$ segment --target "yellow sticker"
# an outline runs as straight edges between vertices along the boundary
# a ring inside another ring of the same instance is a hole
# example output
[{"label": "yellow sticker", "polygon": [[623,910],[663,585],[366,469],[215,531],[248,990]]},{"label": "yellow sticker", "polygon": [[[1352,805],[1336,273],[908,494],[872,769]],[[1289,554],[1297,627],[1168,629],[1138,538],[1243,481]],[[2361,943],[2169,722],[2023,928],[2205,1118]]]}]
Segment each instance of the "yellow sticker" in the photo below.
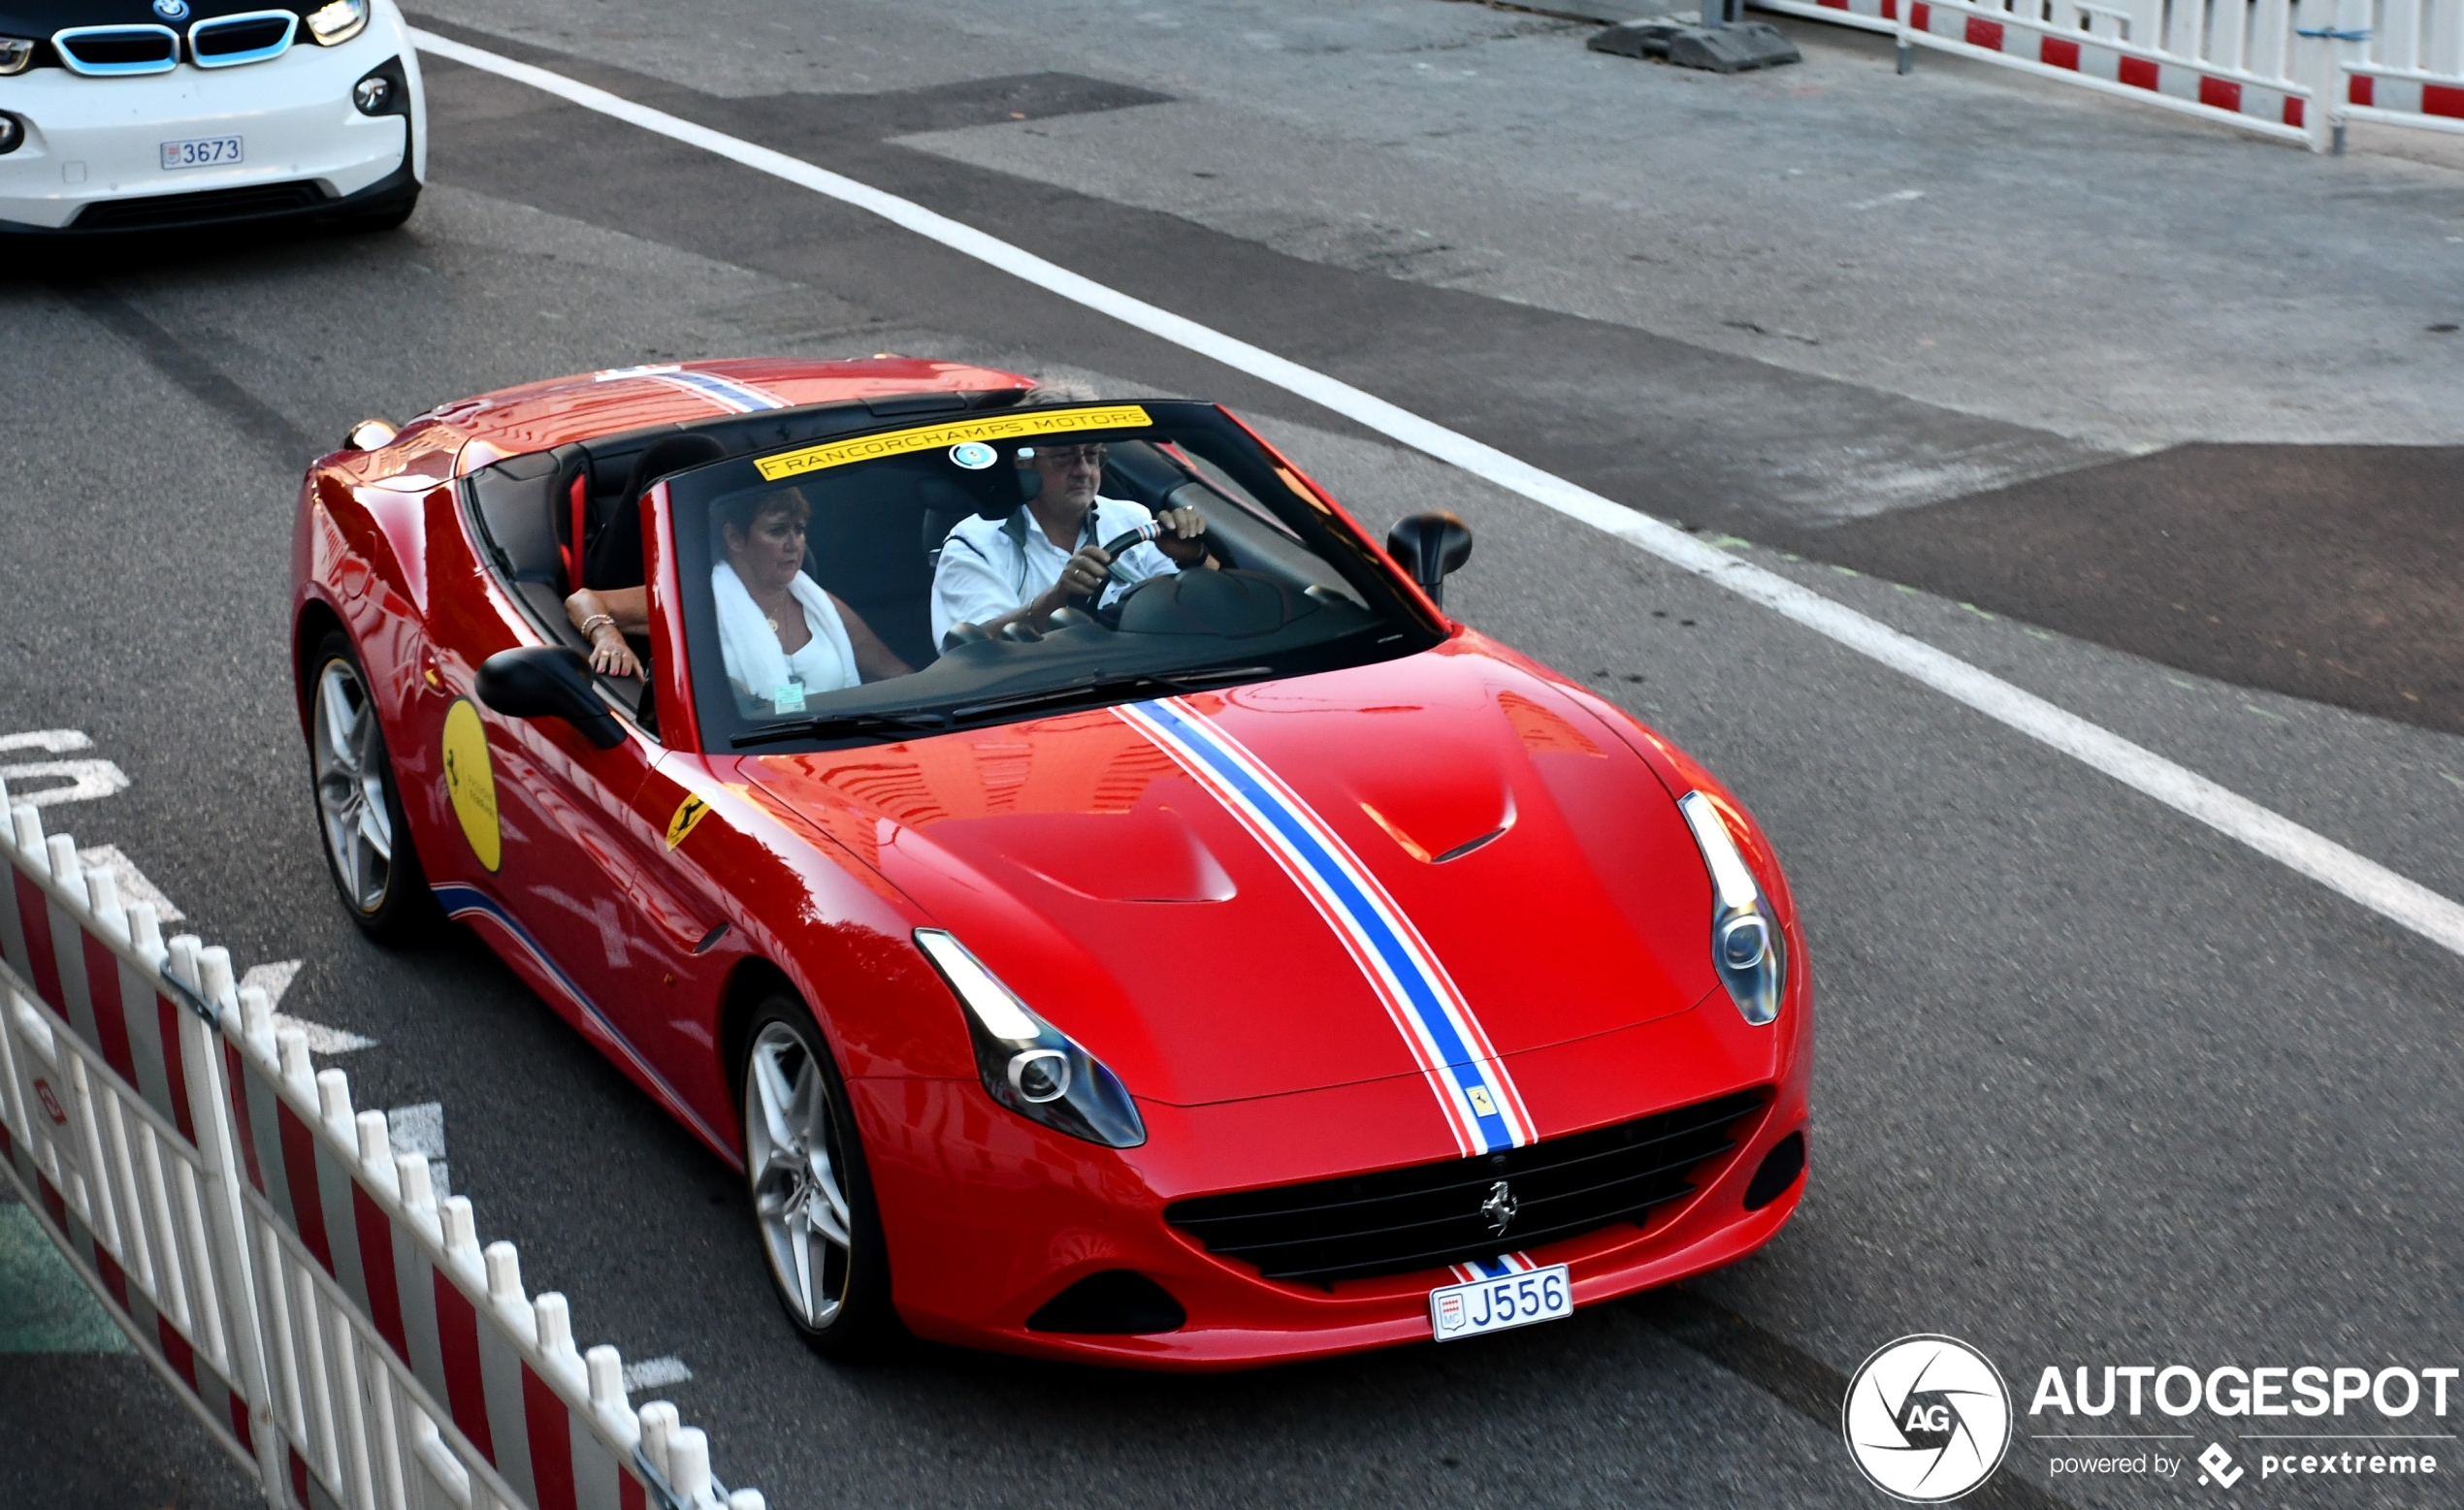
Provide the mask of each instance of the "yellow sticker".
[{"label": "yellow sticker", "polygon": [[468,843],[485,870],[497,872],[502,860],[502,831],[485,727],[473,704],[467,699],[457,699],[446,715],[442,743],[442,760],[448,795]]},{"label": "yellow sticker", "polygon": [[709,812],[710,806],[698,795],[688,793],[678,805],[667,826],[665,841],[668,851],[676,850]]},{"label": "yellow sticker", "polygon": [[758,460],[757,468],[764,480],[771,481],[854,463],[965,443],[1016,439],[1058,432],[1145,428],[1153,423],[1146,410],[1134,404],[1089,408],[1026,410],[827,443]]}]

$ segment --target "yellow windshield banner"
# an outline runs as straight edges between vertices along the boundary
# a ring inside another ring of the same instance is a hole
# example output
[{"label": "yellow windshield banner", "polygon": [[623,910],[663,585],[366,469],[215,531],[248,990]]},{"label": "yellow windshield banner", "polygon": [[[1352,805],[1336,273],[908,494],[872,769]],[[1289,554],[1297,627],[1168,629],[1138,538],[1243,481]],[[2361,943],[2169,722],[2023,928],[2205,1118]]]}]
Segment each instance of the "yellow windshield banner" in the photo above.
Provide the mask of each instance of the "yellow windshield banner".
[{"label": "yellow windshield banner", "polygon": [[1012,441],[1054,433],[1143,428],[1153,423],[1146,410],[1136,404],[1091,408],[1031,409],[826,443],[757,460],[757,469],[766,482],[859,462],[974,442]]}]

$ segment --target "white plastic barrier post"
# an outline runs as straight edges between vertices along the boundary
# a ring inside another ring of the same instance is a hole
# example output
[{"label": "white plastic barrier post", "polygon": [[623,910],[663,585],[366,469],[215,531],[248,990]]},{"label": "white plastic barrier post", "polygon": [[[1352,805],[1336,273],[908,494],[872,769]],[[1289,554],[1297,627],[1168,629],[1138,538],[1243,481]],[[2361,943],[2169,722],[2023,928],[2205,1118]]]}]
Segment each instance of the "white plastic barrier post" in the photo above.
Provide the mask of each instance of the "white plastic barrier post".
[{"label": "white plastic barrier post", "polygon": [[81,873],[72,840],[44,836],[37,809],[18,804],[0,842],[10,863],[0,882],[0,954],[9,966],[0,1000],[0,1163],[109,1311],[226,1448],[262,1480],[268,1464],[262,1430],[267,1401],[248,1268],[237,1242],[225,1119],[217,1116],[210,1011],[187,985],[163,974],[169,957],[150,906],[122,907],[109,872]]},{"label": "white plastic barrier post", "polygon": [[2334,45],[2336,102],[2333,112],[2339,129],[2346,120],[2361,120],[2464,134],[2464,0],[2346,0],[2329,40]]},{"label": "white plastic barrier post", "polygon": [[108,874],[81,875],[71,841],[44,836],[35,808],[7,806],[0,890],[0,1162],[99,1297],[228,1449],[259,1475],[271,1506],[311,1510],[764,1510],[759,1491],[725,1492],[710,1475],[707,1440],[663,1402],[630,1409],[615,1348],[576,1349],[563,1295],[526,1296],[511,1244],[480,1245],[468,1200],[436,1201],[426,1159],[393,1154],[383,1112],[354,1112],[342,1072],[314,1070],[303,1034],[276,1033],[263,993],[238,990],[228,953],[185,935],[164,943],[149,908],[121,908]]},{"label": "white plastic barrier post", "polygon": [[[2313,102],[2322,80],[2312,42],[2330,30],[2337,0],[1750,0],[1757,8],[1897,35],[1904,52],[1912,45],[1963,55],[2216,120],[2286,141],[2311,143],[2319,118]],[[2386,4],[2459,5],[2463,0],[2381,0]]]}]

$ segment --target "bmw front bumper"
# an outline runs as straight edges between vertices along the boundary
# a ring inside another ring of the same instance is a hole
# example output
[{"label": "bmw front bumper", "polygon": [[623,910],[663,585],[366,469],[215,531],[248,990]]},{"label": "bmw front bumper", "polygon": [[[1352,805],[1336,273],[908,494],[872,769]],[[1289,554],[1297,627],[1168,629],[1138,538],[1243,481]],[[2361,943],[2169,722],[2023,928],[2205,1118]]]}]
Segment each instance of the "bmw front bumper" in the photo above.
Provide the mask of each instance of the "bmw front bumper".
[{"label": "bmw front bumper", "polygon": [[[378,0],[367,29],[345,45],[326,48],[303,39],[270,62],[208,70],[184,62],[167,74],[89,78],[56,66],[0,79],[0,109],[23,122],[24,142],[0,158],[0,233],[34,234],[143,229],[373,209],[416,193],[424,175],[425,112],[416,56],[400,11],[388,0]],[[351,100],[354,83],[391,58],[399,58],[405,80],[406,113],[364,115]],[[242,160],[214,166],[165,170],[163,143],[228,137],[243,139]]]}]

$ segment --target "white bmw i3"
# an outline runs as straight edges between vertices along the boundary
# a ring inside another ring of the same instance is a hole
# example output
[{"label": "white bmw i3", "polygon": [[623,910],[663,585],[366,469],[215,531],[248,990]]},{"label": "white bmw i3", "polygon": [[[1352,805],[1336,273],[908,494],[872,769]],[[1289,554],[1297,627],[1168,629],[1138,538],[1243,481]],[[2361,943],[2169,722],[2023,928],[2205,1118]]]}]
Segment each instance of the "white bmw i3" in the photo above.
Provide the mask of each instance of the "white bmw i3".
[{"label": "white bmw i3", "polygon": [[318,218],[367,230],[388,228],[409,216],[424,179],[426,117],[416,53],[394,0],[0,0],[0,237],[15,239],[183,229],[241,221]]}]

